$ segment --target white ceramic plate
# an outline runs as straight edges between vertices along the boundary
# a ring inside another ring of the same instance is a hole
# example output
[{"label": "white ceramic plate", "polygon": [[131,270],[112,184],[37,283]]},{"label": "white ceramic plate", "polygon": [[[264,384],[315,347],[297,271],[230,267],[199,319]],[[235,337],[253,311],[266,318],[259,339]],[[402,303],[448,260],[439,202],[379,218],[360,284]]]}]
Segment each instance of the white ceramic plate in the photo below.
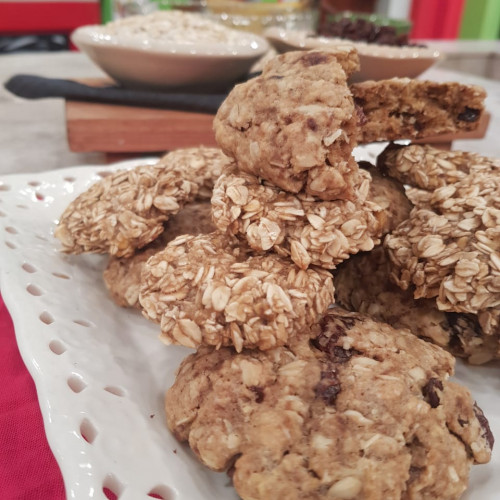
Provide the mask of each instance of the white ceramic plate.
[{"label": "white ceramic plate", "polygon": [[178,43],[127,36],[110,35],[106,33],[104,26],[97,25],[81,26],[70,35],[73,43],[96,63],[104,71],[117,82],[130,87],[161,90],[189,86],[197,87],[230,84],[247,73],[255,62],[269,50],[269,45],[264,38],[254,34],[241,32],[237,44],[219,43]]},{"label": "white ceramic plate", "polygon": [[370,44],[341,39],[313,36],[307,31],[292,31],[274,27],[267,30],[263,33],[279,52],[284,52],[292,50],[307,50],[319,48],[325,48],[341,44],[353,45],[358,51],[360,62],[360,71],[351,77],[351,81],[378,80],[399,77],[415,78],[439,60],[441,56],[438,51],[420,47],[399,47],[383,45]]},{"label": "white ceramic plate", "polygon": [[158,340],[159,327],[144,319],[138,312],[121,309],[110,301],[100,276],[107,260],[101,256],[67,256],[60,253],[53,232],[58,217],[73,198],[113,169],[136,166],[139,162],[133,161],[110,167],[71,168],[39,174],[0,177],[0,277],[1,293],[13,319],[19,347],[24,360],[35,381],[48,439],[63,475],[68,499],[104,499],[103,487],[109,488],[123,500],[148,499],[148,493],[155,493],[166,500],[233,499],[237,498],[225,474],[215,474],[198,465],[188,449],[177,442],[166,428],[163,407],[163,394],[173,381],[175,368],[190,350],[178,347],[168,348]]},{"label": "white ceramic plate", "polygon": [[[48,440],[63,474],[67,497],[75,500],[104,499],[103,486],[114,491],[121,500],[146,500],[154,494],[168,500],[233,500],[237,497],[226,475],[213,473],[201,466],[186,447],[177,443],[164,424],[163,393],[172,384],[175,370],[189,349],[164,345],[157,339],[158,327],[144,319],[139,313],[118,308],[109,298],[100,276],[106,259],[98,256],[67,256],[60,253],[53,232],[58,218],[69,202],[105,174],[117,168],[130,168],[144,162],[130,161],[108,167],[85,166],[36,174],[0,176],[0,279],[1,293],[12,316],[21,354],[36,384]],[[458,379],[470,388],[489,419],[494,434],[500,437],[500,365],[471,368],[459,363]],[[470,488],[464,499],[497,500],[500,489],[500,454],[495,452],[491,464],[473,468]],[[369,151],[361,157],[369,159],[375,151]]]}]

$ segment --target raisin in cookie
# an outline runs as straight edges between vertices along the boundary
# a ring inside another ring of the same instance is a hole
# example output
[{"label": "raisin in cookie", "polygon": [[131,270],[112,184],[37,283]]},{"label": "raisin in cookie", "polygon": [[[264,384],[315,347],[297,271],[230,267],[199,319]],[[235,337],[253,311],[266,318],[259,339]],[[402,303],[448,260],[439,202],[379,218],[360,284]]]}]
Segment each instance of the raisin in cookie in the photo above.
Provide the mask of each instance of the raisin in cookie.
[{"label": "raisin in cookie", "polygon": [[[259,252],[272,250],[281,255],[289,256],[302,270],[313,264],[330,270],[354,253],[370,250],[380,241],[381,235],[391,230],[394,224],[406,216],[409,210],[409,204],[399,184],[376,175],[373,180],[367,170],[359,169],[364,180],[359,191],[360,197],[356,202],[345,200],[319,201],[304,193],[294,194],[288,193],[268,183],[262,182],[255,176],[229,168],[221,176],[216,183],[212,200],[214,222],[220,230],[237,236]],[[401,213],[397,218],[393,212],[399,209]]]},{"label": "raisin in cookie", "polygon": [[494,171],[500,169],[500,159],[485,157],[473,152],[457,151],[446,151],[427,145],[412,144],[407,146],[389,144],[377,159],[377,168],[382,172],[406,184],[422,189],[430,191],[446,185],[454,183],[462,179],[472,172]]},{"label": "raisin in cookie", "polygon": [[406,328],[419,337],[430,341],[446,349],[456,356],[466,358],[470,364],[482,364],[494,359],[500,359],[500,311],[490,310],[482,311],[479,315],[439,311],[433,299],[414,299],[412,289],[402,290],[390,280],[391,265],[383,246],[378,246],[373,251],[356,255],[339,265],[334,274],[336,302],[349,310],[365,314],[377,320],[386,322],[397,328]]},{"label": "raisin in cookie", "polygon": [[215,230],[211,218],[211,207],[209,202],[200,202],[187,204],[180,212],[169,219],[165,224],[165,230],[158,238],[144,248],[137,251],[130,257],[111,257],[103,274],[105,284],[114,302],[119,306],[140,308],[139,297],[142,270],[147,260],[158,251],[164,248],[168,242],[183,234],[201,234],[209,233]]},{"label": "raisin in cookie", "polygon": [[346,74],[337,60],[335,51],[316,50],[305,52],[288,52],[273,59],[265,67],[261,75],[235,87],[220,107],[214,121],[214,129],[217,142],[224,152],[235,159],[240,170],[263,178],[286,191],[296,193],[302,190],[323,200],[354,199],[360,182],[358,167],[352,156],[359,117],[346,81]]},{"label": "raisin in cookie", "polygon": [[175,383],[167,392],[165,404],[168,426],[179,440],[188,442],[195,454],[207,466],[216,471],[230,470],[236,490],[243,499],[260,499],[281,498],[289,500],[352,499],[377,500],[458,499],[466,488],[471,464],[489,462],[493,438],[486,419],[465,388],[447,380],[453,369],[453,358],[443,350],[406,332],[336,308],[330,311],[317,328],[317,337],[310,342],[304,339],[269,351],[244,350],[237,355],[231,348],[215,349],[204,347],[181,363]]},{"label": "raisin in cookie", "polygon": [[333,301],[333,285],[331,275],[328,271],[312,268],[301,270],[288,260],[274,254],[250,255],[250,249],[241,245],[236,239],[219,233],[212,233],[207,235],[181,236],[170,242],[167,247],[150,258],[144,266],[139,300],[145,316],[161,324],[161,339],[168,344],[174,343],[194,347],[204,344],[218,347],[232,344],[238,352],[245,347],[268,349],[285,344],[291,338],[302,333],[306,327],[316,322]]},{"label": "raisin in cookie", "polygon": [[117,171],[95,183],[85,192],[79,195],[66,209],[62,215],[54,234],[62,242],[62,252],[77,254],[85,252],[106,253],[120,257],[130,257],[136,249],[142,248],[155,239],[163,232],[165,221],[180,210],[184,204],[197,198],[205,199],[209,198],[208,190],[220,173],[222,167],[231,162],[220,150],[213,148],[193,148],[188,150],[178,150],[164,156],[157,164],[140,166],[130,170]]},{"label": "raisin in cookie", "polygon": [[355,102],[362,110],[366,120],[359,129],[358,143],[366,143],[390,140],[423,138],[445,133],[475,130],[483,113],[486,94],[483,88],[475,85],[466,85],[454,82],[442,83],[404,78],[395,78],[386,80],[361,82],[350,86]]}]

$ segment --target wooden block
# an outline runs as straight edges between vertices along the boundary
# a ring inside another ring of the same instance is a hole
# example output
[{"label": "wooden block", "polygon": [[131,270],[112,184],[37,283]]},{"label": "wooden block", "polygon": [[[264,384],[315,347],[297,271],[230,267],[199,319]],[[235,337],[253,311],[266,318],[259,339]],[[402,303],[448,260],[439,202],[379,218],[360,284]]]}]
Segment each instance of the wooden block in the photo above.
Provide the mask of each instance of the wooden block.
[{"label": "wooden block", "polygon": [[108,153],[137,152],[159,152],[184,147],[189,147],[202,145],[209,146],[216,145],[212,127],[213,115],[207,114],[128,106],[74,101],[66,101],[66,115],[67,137],[70,149],[75,152],[104,152]]}]

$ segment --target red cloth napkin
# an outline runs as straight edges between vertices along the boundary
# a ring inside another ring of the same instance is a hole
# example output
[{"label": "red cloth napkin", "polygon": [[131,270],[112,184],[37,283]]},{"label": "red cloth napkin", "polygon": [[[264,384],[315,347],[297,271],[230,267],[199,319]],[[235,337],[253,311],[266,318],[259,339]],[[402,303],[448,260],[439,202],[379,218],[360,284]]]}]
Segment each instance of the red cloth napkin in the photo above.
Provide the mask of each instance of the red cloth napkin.
[{"label": "red cloth napkin", "polygon": [[21,358],[16,342],[12,320],[0,295],[0,463],[0,499],[5,500],[65,500],[63,481],[60,470],[48,445],[46,438],[34,383]]}]

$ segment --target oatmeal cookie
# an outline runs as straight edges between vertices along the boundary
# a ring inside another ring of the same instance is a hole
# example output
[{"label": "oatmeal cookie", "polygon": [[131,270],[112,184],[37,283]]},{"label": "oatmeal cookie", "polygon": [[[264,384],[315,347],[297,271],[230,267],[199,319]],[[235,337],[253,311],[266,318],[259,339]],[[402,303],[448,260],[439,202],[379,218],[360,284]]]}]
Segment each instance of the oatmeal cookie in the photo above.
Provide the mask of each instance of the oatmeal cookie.
[{"label": "oatmeal cookie", "polygon": [[211,207],[209,202],[188,203],[177,215],[172,217],[166,222],[164,232],[155,240],[144,248],[137,251],[130,257],[110,257],[108,265],[103,274],[104,281],[114,302],[119,306],[140,308],[139,297],[142,270],[147,260],[153,255],[166,246],[168,242],[183,234],[201,234],[209,233],[215,230],[211,218]]},{"label": "oatmeal cookie", "polygon": [[419,188],[430,191],[446,185],[454,183],[462,179],[472,172],[498,171],[500,167],[500,159],[485,157],[473,152],[457,151],[444,151],[428,145],[413,144],[406,146],[391,144],[377,157],[377,168],[382,172],[406,184]]},{"label": "oatmeal cookie", "polygon": [[355,102],[363,111],[367,121],[359,129],[358,143],[367,143],[379,141],[422,138],[447,133],[475,130],[483,113],[486,94],[483,88],[473,85],[466,85],[454,82],[444,83],[403,78],[394,78],[386,80],[361,82],[349,86]]},{"label": "oatmeal cookie", "polygon": [[373,251],[356,255],[339,265],[334,274],[336,302],[347,309],[368,315],[376,320],[386,322],[398,329],[406,328],[419,337],[430,341],[446,349],[456,356],[466,358],[470,364],[482,364],[494,359],[500,359],[500,327],[499,322],[500,310],[492,310],[482,311],[479,315],[439,311],[434,299],[414,299],[412,289],[403,290],[390,281],[391,266],[387,254],[382,246],[378,246]]},{"label": "oatmeal cookie", "polygon": [[161,324],[161,339],[168,344],[174,343],[196,348],[203,344],[217,347],[231,345],[239,352],[245,347],[269,349],[282,345],[319,319],[333,301],[333,285],[331,275],[328,271],[311,268],[302,271],[289,261],[275,254],[251,255],[249,247],[244,247],[234,238],[216,232],[206,235],[178,237],[148,260],[144,268],[139,299],[145,316]]},{"label": "oatmeal cookie", "polygon": [[117,171],[95,183],[88,190],[77,197],[65,210],[55,231],[55,236],[62,242],[62,252],[77,254],[86,252],[107,253],[120,257],[130,257],[136,249],[140,249],[158,237],[164,231],[164,223],[171,215],[175,215],[184,204],[197,198],[207,200],[210,196],[208,192],[223,167],[231,162],[220,150],[213,148],[193,148],[168,153],[157,164],[140,166],[130,170]]},{"label": "oatmeal cookie", "polygon": [[430,208],[413,208],[408,220],[404,222],[391,234],[387,236],[384,242],[393,265],[392,279],[404,290],[414,286],[414,298],[435,298],[439,310],[478,314],[481,310],[500,308],[500,176],[484,172],[471,174],[460,181],[435,190],[429,198]]},{"label": "oatmeal cookie", "polygon": [[360,188],[360,199],[355,202],[345,200],[319,201],[304,193],[294,194],[288,193],[268,183],[262,183],[257,177],[230,168],[223,173],[216,183],[212,200],[213,221],[220,230],[237,236],[248,243],[254,250],[259,252],[272,250],[281,255],[290,257],[296,265],[303,269],[313,264],[330,270],[357,251],[370,250],[379,242],[382,234],[392,229],[391,225],[399,220],[392,212],[395,208],[387,202],[396,200],[402,217],[407,209],[398,185],[377,175],[372,183],[370,173],[360,168],[360,174],[364,180]]},{"label": "oatmeal cookie", "polygon": [[323,200],[354,199],[360,182],[358,167],[352,156],[359,117],[346,81],[346,74],[337,60],[335,51],[314,50],[302,52],[289,52],[276,57],[266,65],[261,75],[235,87],[220,107],[214,121],[214,129],[217,142],[226,154],[234,158],[240,170],[258,176],[291,193],[297,193],[302,190]]},{"label": "oatmeal cookie", "polygon": [[397,331],[388,325],[334,308],[315,329],[317,337],[311,341],[301,338],[287,346],[268,351],[244,350],[237,355],[231,348],[216,349],[204,347],[183,361],[174,384],[167,393],[165,403],[168,426],[179,440],[186,441],[203,464],[216,471],[230,470],[237,493],[244,499],[282,498],[289,500],[352,499],[377,500],[458,499],[467,486],[470,467],[475,463],[485,463],[490,460],[493,438],[486,419],[465,388],[448,380],[454,365],[452,356],[438,347],[423,341],[406,331]]}]

